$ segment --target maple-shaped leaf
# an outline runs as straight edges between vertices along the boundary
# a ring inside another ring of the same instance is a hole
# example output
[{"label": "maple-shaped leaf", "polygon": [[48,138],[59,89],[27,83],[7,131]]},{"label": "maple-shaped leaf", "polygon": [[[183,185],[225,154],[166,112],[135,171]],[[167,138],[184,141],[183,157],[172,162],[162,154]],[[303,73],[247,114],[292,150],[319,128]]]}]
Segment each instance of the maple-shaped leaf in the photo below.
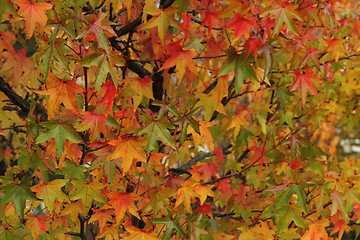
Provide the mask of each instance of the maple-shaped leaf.
[{"label": "maple-shaped leaf", "polygon": [[110,48],[108,40],[108,36],[109,37],[117,35],[111,27],[113,23],[106,19],[107,16],[106,13],[100,13],[98,16],[92,15],[93,17],[89,22],[88,26],[90,26],[86,30],[77,37],[77,39],[83,38],[84,37],[91,33],[95,34],[97,41],[98,39],[99,47],[103,48],[109,54]]},{"label": "maple-shaped leaf", "polygon": [[231,29],[235,30],[235,38],[241,38],[239,37],[244,36],[246,37],[250,35],[250,31],[251,29],[256,27],[256,18],[248,16],[242,15],[240,13],[234,12],[235,19],[233,19],[225,29]]},{"label": "maple-shaped leaf", "polygon": [[302,240],[311,240],[315,239],[320,240],[327,240],[328,238],[328,234],[325,228],[329,226],[329,220],[326,218],[322,218],[322,219],[316,222],[309,225],[309,229],[306,232],[301,239]]},{"label": "maple-shaped leaf", "polygon": [[81,115],[83,119],[76,127],[77,131],[82,132],[86,130],[90,129],[90,142],[94,142],[100,135],[102,132],[105,136],[107,131],[107,127],[105,125],[106,120],[107,122],[107,118],[102,114],[98,114],[90,112],[85,112],[85,113]]},{"label": "maple-shaped leaf", "polygon": [[245,59],[246,54],[245,53],[237,54],[234,48],[230,48],[228,51],[229,58],[225,61],[223,65],[220,69],[218,73],[218,76],[222,76],[227,74],[232,71],[234,71],[235,79],[235,90],[237,93],[240,92],[244,82],[247,78],[254,79],[256,80],[257,78],[256,74],[251,64],[254,60],[254,56],[249,56]]},{"label": "maple-shaped leaf", "polygon": [[17,214],[22,220],[24,217],[24,212],[26,200],[32,201],[37,200],[36,196],[31,191],[29,187],[31,182],[31,179],[25,177],[19,182],[16,181],[14,182],[6,185],[0,188],[3,193],[1,196],[1,204],[6,204],[13,200],[14,204],[14,206]]},{"label": "maple-shaped leaf", "polygon": [[68,198],[61,189],[68,181],[69,180],[63,179],[55,179],[55,180],[48,182],[36,185],[32,187],[31,186],[31,190],[35,192],[37,197],[40,199],[42,199],[45,205],[49,210],[49,211],[53,211],[55,208],[55,200],[59,201],[60,202],[66,201]]},{"label": "maple-shaped leaf", "polygon": [[152,15],[153,17],[148,21],[144,23],[140,30],[143,30],[155,27],[157,27],[159,37],[163,46],[165,46],[165,41],[169,26],[172,26],[181,29],[181,27],[177,20],[175,20],[173,16],[176,12],[176,8],[172,7],[169,7],[165,9],[152,9],[155,11],[147,12],[145,13]]},{"label": "maple-shaped leaf", "polygon": [[211,218],[213,218],[212,208],[213,210],[214,206],[208,204],[204,204],[200,206],[195,209],[195,212],[198,213],[204,214],[210,217]]},{"label": "maple-shaped leaf", "polygon": [[196,96],[199,97],[199,101],[196,103],[195,107],[204,107],[204,120],[206,121],[210,121],[215,111],[216,111],[225,115],[226,115],[226,111],[222,102],[221,102],[223,98],[227,95],[227,87],[225,83],[224,85],[224,81],[219,80],[218,84],[216,86],[211,92],[210,94],[200,93],[196,93]]},{"label": "maple-shaped leaf", "polygon": [[45,13],[45,11],[51,9],[52,5],[48,3],[42,2],[34,3],[33,1],[21,0],[13,0],[20,8],[19,7],[18,14],[23,17],[24,17],[25,21],[25,27],[27,39],[30,39],[34,32],[37,22],[40,26],[44,27],[46,24],[48,19]]},{"label": "maple-shaped leaf", "polygon": [[124,218],[126,211],[127,211],[139,219],[140,219],[140,217],[137,212],[137,208],[134,202],[140,198],[134,193],[115,192],[111,192],[107,195],[110,199],[109,204],[114,208],[115,212],[116,222],[119,223]]},{"label": "maple-shaped leaf", "polygon": [[244,45],[244,46],[246,49],[246,54],[244,58],[244,62],[250,54],[251,53],[255,59],[255,62],[257,59],[258,49],[261,47],[262,43],[258,38],[254,37],[250,37]]},{"label": "maple-shaped leaf", "polygon": [[54,121],[41,122],[42,126],[49,128],[49,130],[41,132],[39,136],[36,139],[36,144],[42,143],[48,141],[53,138],[55,141],[56,154],[59,156],[64,152],[64,148],[66,140],[68,140],[74,143],[78,143],[83,141],[79,135],[77,134],[75,130],[65,123]]},{"label": "maple-shaped leaf", "polygon": [[212,187],[211,185],[207,185],[198,184],[194,186],[195,193],[196,191],[199,195],[200,203],[201,205],[204,204],[208,196],[213,197],[215,197],[215,195],[213,191],[212,192]]},{"label": "maple-shaped leaf", "polygon": [[306,228],[306,224],[305,220],[301,217],[301,212],[302,212],[300,208],[294,205],[287,205],[287,207],[283,206],[279,209],[277,213],[281,216],[278,221],[276,228],[277,234],[280,234],[287,230],[289,225],[292,221],[294,222],[296,226],[298,226],[302,228]]},{"label": "maple-shaped leaf", "polygon": [[280,31],[284,23],[285,23],[290,31],[298,35],[298,34],[294,27],[292,23],[292,18],[297,18],[295,19],[301,20],[300,16],[297,15],[296,10],[297,6],[296,6],[292,3],[282,2],[282,4],[275,7],[271,5],[271,9],[263,12],[262,16],[266,16],[269,14],[276,16],[275,25],[273,33],[273,36],[277,35]]},{"label": "maple-shaped leaf", "polygon": [[169,198],[174,194],[174,191],[170,188],[166,187],[168,188],[160,189],[154,189],[149,191],[148,193],[150,196],[150,200],[147,204],[143,209],[143,211],[148,212],[152,212],[152,213],[156,218],[157,216],[162,214],[162,210],[164,206],[167,206],[170,202]]},{"label": "maple-shaped leaf", "polygon": [[116,94],[116,87],[108,78],[105,83],[101,87],[105,90],[105,94],[103,98],[98,103],[98,105],[102,105],[107,104],[106,109],[104,114],[107,115],[111,112],[113,106],[115,94]]},{"label": "maple-shaped leaf", "polygon": [[197,74],[197,69],[194,63],[192,58],[196,56],[196,52],[192,50],[184,50],[181,45],[182,38],[172,44],[167,46],[166,49],[167,53],[169,57],[164,63],[159,70],[159,71],[170,68],[174,66],[176,66],[176,68],[177,78],[179,82],[182,80],[186,72],[186,69],[188,69],[195,74]]},{"label": "maple-shaped leaf", "polygon": [[154,224],[165,224],[166,226],[166,231],[165,231],[163,236],[162,239],[166,240],[170,240],[173,234],[173,232],[175,229],[177,233],[181,235],[180,236],[187,238],[189,238],[188,236],[182,228],[180,224],[179,225],[179,220],[184,216],[178,215],[178,214],[173,217],[170,211],[167,207],[164,207],[166,215],[165,217],[151,220]]},{"label": "maple-shaped leaf", "polygon": [[248,123],[245,117],[248,113],[247,111],[240,111],[231,117],[231,121],[227,129],[228,130],[234,128],[233,133],[234,131],[234,137],[235,137],[239,134],[240,130],[240,127],[245,126],[248,124]]},{"label": "maple-shaped leaf", "polygon": [[123,175],[127,173],[131,167],[132,164],[134,160],[140,161],[142,162],[146,162],[147,158],[146,157],[146,153],[142,148],[146,143],[145,141],[138,137],[126,138],[124,139],[120,137],[121,138],[117,140],[113,140],[109,141],[109,145],[116,146],[116,148],[112,154],[106,158],[106,161],[112,160],[117,158],[121,158],[122,162],[121,168],[122,166]]},{"label": "maple-shaped leaf", "polygon": [[139,135],[146,135],[148,142],[147,147],[147,151],[150,152],[155,149],[159,141],[163,142],[165,144],[170,146],[175,149],[175,143],[171,136],[171,135],[168,129],[174,129],[174,127],[167,119],[163,118],[159,119],[160,120],[155,119],[149,124],[138,132]]},{"label": "maple-shaped leaf", "polygon": [[75,201],[73,202],[71,201],[67,203],[60,213],[60,216],[66,216],[70,217],[70,219],[75,223],[78,218],[79,214],[82,213],[83,215],[84,211],[83,209],[82,202],[80,201]]},{"label": "maple-shaped leaf", "polygon": [[72,184],[76,187],[76,191],[75,192],[70,198],[72,200],[76,200],[81,199],[83,206],[85,212],[88,212],[93,202],[93,200],[95,200],[102,203],[106,203],[106,202],[104,198],[101,194],[101,190],[105,187],[104,184],[96,183],[92,182],[88,182],[77,180],[76,181],[72,181]]},{"label": "maple-shaped leaf", "polygon": [[342,239],[344,232],[348,233],[351,229],[351,227],[347,224],[345,220],[342,220],[343,213],[341,211],[337,211],[337,212],[335,215],[331,216],[331,221],[334,225],[334,226],[330,234],[331,235],[336,234],[334,233],[338,232],[338,239]]},{"label": "maple-shaped leaf", "polygon": [[51,219],[49,216],[39,215],[34,216],[30,215],[29,215],[27,220],[25,224],[28,229],[30,229],[32,235],[34,239],[39,239],[39,234],[40,236],[41,231],[49,233],[48,232],[48,227],[45,221],[45,220],[49,220]]},{"label": "maple-shaped leaf", "polygon": [[344,39],[338,39],[334,38],[336,39],[331,39],[325,40],[328,44],[328,45],[325,50],[325,52],[329,52],[330,50],[330,56],[332,60],[335,60],[335,62],[338,62],[339,57],[344,54],[345,51],[346,53],[346,50],[343,44],[344,44]]},{"label": "maple-shaped leaf", "polygon": [[132,227],[128,227],[124,229],[128,232],[125,234],[121,234],[121,239],[126,240],[159,240],[161,239],[154,234],[156,233],[149,231],[151,232],[144,231],[138,228]]},{"label": "maple-shaped leaf", "polygon": [[96,222],[94,221],[98,221],[100,230],[101,233],[108,222],[113,222],[113,218],[114,210],[112,209],[99,209],[95,208],[91,210],[94,212],[90,219],[89,218],[89,223]]},{"label": "maple-shaped leaf", "polygon": [[295,91],[296,89],[300,89],[301,95],[301,99],[302,105],[304,105],[306,101],[306,93],[308,90],[311,94],[316,95],[317,93],[317,89],[313,83],[316,79],[316,78],[310,70],[309,70],[304,73],[304,74],[299,71],[295,71],[295,72],[291,74],[295,77],[295,81],[291,87],[290,87],[289,91]]},{"label": "maple-shaped leaf", "polygon": [[213,26],[220,22],[219,17],[219,15],[222,13],[219,11],[215,12],[205,11],[205,17],[201,25],[202,26],[207,25],[208,27],[208,32],[209,34],[213,27]]},{"label": "maple-shaped leaf", "polygon": [[146,78],[139,78],[141,79],[135,78],[127,78],[123,80],[125,85],[125,88],[129,89],[132,91],[131,96],[133,100],[133,105],[134,109],[138,109],[137,108],[140,104],[144,96],[150,99],[153,99],[152,83],[152,79],[148,76],[144,77]]},{"label": "maple-shaped leaf", "polygon": [[67,109],[70,109],[77,113],[78,109],[76,101],[76,95],[81,93],[85,90],[74,81],[70,80],[63,80],[58,78],[53,75],[55,74],[49,74],[47,80],[48,82],[44,85],[42,85],[42,91],[34,90],[33,91],[39,94],[46,95],[50,96],[47,105],[47,110],[49,119],[52,119],[58,112],[61,104],[63,103]]},{"label": "maple-shaped leaf", "polygon": [[182,204],[184,204],[185,208],[188,213],[192,213],[191,202],[195,197],[200,197],[199,193],[198,193],[195,191],[194,190],[195,183],[189,180],[186,180],[182,187],[177,190],[176,197],[175,208],[181,205]]},{"label": "maple-shaped leaf", "polygon": [[204,179],[204,181],[210,181],[213,176],[218,177],[220,177],[219,172],[218,173],[219,167],[214,163],[203,163],[199,164],[199,167],[197,167],[198,172],[201,174]]}]

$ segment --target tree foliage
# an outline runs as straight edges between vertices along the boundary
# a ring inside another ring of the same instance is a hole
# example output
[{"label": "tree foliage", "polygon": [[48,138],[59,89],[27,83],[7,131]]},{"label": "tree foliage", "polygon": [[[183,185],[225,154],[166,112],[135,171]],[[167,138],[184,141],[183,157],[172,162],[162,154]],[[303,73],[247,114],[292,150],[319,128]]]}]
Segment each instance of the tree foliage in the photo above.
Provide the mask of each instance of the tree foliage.
[{"label": "tree foliage", "polygon": [[0,147],[2,166],[0,181],[0,239],[254,239],[341,239],[343,234],[352,231],[359,233],[360,210],[359,159],[339,156],[336,148],[343,136],[359,126],[359,95],[360,45],[359,2],[355,0],[223,0],[219,1],[209,0],[1,0],[0,5]]}]

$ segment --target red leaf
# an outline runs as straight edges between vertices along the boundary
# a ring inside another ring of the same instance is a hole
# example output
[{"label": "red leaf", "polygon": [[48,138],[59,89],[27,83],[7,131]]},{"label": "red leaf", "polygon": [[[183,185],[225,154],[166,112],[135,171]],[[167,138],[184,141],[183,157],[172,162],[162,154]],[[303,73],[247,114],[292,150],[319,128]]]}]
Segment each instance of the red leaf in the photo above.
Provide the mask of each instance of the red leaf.
[{"label": "red leaf", "polygon": [[211,218],[213,218],[212,209],[215,207],[213,206],[208,204],[204,204],[200,206],[195,209],[195,212],[198,213],[204,214],[210,217]]},{"label": "red leaf", "polygon": [[116,92],[116,88],[114,84],[113,84],[108,78],[105,83],[102,86],[102,87],[106,92],[104,96],[100,102],[99,101],[98,105],[102,105],[107,104],[107,106],[104,115],[106,116],[111,112],[115,95]]},{"label": "red leaf", "polygon": [[220,21],[218,17],[221,13],[221,12],[217,11],[219,12],[205,12],[205,17],[201,25],[202,26],[206,25],[207,23],[208,27],[208,32],[209,34],[213,27],[213,26]]},{"label": "red leaf", "polygon": [[244,16],[236,12],[234,12],[235,20],[234,18],[226,28],[227,29],[231,29],[235,30],[235,36],[236,38],[240,38],[242,36],[248,36],[250,33],[251,28],[255,28],[256,24],[256,19],[252,17],[246,16]]},{"label": "red leaf", "polygon": [[290,88],[289,91],[295,91],[296,89],[300,89],[301,95],[301,100],[303,105],[304,105],[306,98],[306,93],[308,89],[311,94],[315,95],[317,94],[317,90],[313,82],[316,78],[310,70],[309,70],[305,72],[305,74],[300,73],[300,71],[296,71],[293,73],[291,74],[295,77],[295,81],[293,84]]}]

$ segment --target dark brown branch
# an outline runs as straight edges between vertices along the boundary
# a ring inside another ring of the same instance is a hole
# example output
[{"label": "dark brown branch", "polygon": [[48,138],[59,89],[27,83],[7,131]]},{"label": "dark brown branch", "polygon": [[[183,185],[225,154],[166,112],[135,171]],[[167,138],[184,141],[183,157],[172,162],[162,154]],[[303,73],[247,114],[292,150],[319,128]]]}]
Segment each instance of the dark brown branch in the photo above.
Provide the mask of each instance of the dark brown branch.
[{"label": "dark brown branch", "polygon": [[[0,76],[0,91],[2,91],[9,99],[12,103],[18,107],[17,111],[20,117],[24,118],[27,117],[30,111],[30,103],[24,99],[19,95],[15,92],[13,90],[8,83],[6,83],[4,79]],[[40,115],[43,119],[47,119],[47,112],[40,105],[36,105],[35,109],[34,111],[35,115]]]},{"label": "dark brown branch", "polygon": [[16,93],[13,90],[8,83],[6,83],[4,79],[1,76],[0,78],[0,89],[10,100],[13,104],[20,108],[20,110],[18,110],[18,113],[20,117],[25,118],[28,114],[30,110],[30,104],[20,96]]}]

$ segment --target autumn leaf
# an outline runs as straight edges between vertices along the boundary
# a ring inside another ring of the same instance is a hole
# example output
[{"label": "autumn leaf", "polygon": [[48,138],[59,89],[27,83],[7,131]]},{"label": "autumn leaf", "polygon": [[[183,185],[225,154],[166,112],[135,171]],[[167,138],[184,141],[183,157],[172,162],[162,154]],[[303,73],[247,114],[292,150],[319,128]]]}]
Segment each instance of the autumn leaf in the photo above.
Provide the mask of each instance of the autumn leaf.
[{"label": "autumn leaf", "polygon": [[23,0],[13,0],[20,8],[19,7],[18,14],[23,17],[24,17],[25,23],[25,27],[27,39],[30,39],[36,27],[37,23],[43,28],[46,24],[48,19],[45,13],[45,11],[51,9],[52,5],[48,3],[44,2],[41,2],[35,3],[31,1]]},{"label": "autumn leaf", "polygon": [[[179,206],[180,204],[184,204],[185,208],[189,214],[190,213],[192,212],[191,204],[191,201],[196,197],[200,197],[199,193],[193,190],[195,185],[192,181],[188,180],[186,180],[182,187],[177,190],[176,197],[175,208]],[[206,194],[208,193],[210,192],[206,192]]]},{"label": "autumn leaf", "polygon": [[16,212],[22,220],[24,218],[24,214],[25,204],[27,200],[32,201],[37,200],[36,196],[31,191],[29,187],[29,183],[30,179],[25,177],[20,181],[22,182],[14,182],[1,187],[0,189],[4,192],[1,197],[1,204],[7,204],[11,201],[13,201]]},{"label": "autumn leaf", "polygon": [[93,15],[93,18],[89,21],[88,28],[77,37],[77,39],[80,39],[87,36],[89,33],[93,33],[98,41],[100,47],[106,51],[108,54],[110,50],[110,48],[108,38],[108,37],[115,36],[116,34],[112,28],[109,26],[113,23],[106,19],[106,14],[104,13],[100,13],[97,16]]},{"label": "autumn leaf", "polygon": [[326,230],[325,229],[329,224],[329,220],[325,218],[322,219],[309,225],[309,228],[302,237],[301,240],[310,240],[317,239],[321,240],[321,239],[325,240],[328,239],[328,234]]},{"label": "autumn leaf", "polygon": [[164,118],[161,118],[160,120],[155,119],[149,124],[143,128],[139,130],[138,134],[141,135],[146,135],[148,141],[147,148],[147,152],[150,152],[155,149],[157,144],[158,144],[157,141],[160,141],[167,145],[168,145],[175,149],[175,143],[171,136],[171,135],[168,129],[172,129],[175,127]]},{"label": "autumn leaf", "polygon": [[76,126],[77,131],[82,132],[89,129],[90,135],[90,142],[92,142],[96,140],[100,135],[101,134],[105,134],[107,132],[107,128],[105,125],[106,120],[107,122],[107,118],[102,114],[97,114],[90,112],[86,112],[82,114],[83,120],[83,121]]},{"label": "autumn leaf", "polygon": [[169,26],[172,26],[181,29],[181,27],[177,20],[173,17],[173,15],[176,9],[172,7],[169,7],[165,9],[151,9],[153,10],[145,13],[152,15],[153,16],[155,16],[145,23],[142,25],[141,30],[157,27],[159,36],[163,46],[165,46],[165,41],[167,33]]},{"label": "autumn leaf", "polygon": [[252,60],[253,62],[253,57],[248,56],[245,60],[245,53],[239,54],[236,53],[235,49],[231,48],[228,52],[229,57],[224,63],[220,69],[218,73],[218,76],[223,76],[231,72],[232,71],[234,71],[235,79],[235,90],[237,93],[240,92],[245,80],[248,78],[257,80],[257,78],[256,74],[251,64]]},{"label": "autumn leaf", "polygon": [[344,40],[342,39],[337,39],[336,38],[332,39],[325,40],[328,44],[327,49],[326,47],[325,51],[330,51],[330,56],[332,60],[335,60],[335,62],[338,62],[340,56],[344,53],[345,49],[343,45]]},{"label": "autumn leaf", "polygon": [[307,70],[304,74],[299,71],[295,71],[295,72],[291,74],[295,77],[295,81],[291,87],[290,87],[289,91],[295,91],[296,89],[300,89],[301,95],[301,99],[302,105],[304,105],[306,101],[306,93],[308,90],[311,94],[316,95],[317,93],[317,89],[313,83],[316,79],[316,78],[311,71]]},{"label": "autumn leaf", "polygon": [[275,25],[273,33],[273,36],[277,35],[280,31],[285,22],[289,30],[295,34],[298,34],[292,22],[292,18],[297,18],[295,19],[301,20],[300,16],[297,14],[295,9],[296,7],[294,4],[290,3],[283,2],[279,7],[278,5],[275,9],[272,5],[272,9],[267,11],[264,11],[263,15],[265,16],[268,14],[272,14],[270,15],[276,16]]},{"label": "autumn leaf", "polygon": [[151,78],[147,76],[147,77],[139,79],[134,78],[130,78],[124,79],[124,83],[126,88],[130,90],[133,98],[133,104],[134,109],[137,109],[141,102],[144,96],[150,99],[153,99],[152,84],[152,80]]},{"label": "autumn leaf", "polygon": [[194,186],[195,193],[196,191],[199,195],[200,203],[202,206],[205,202],[208,196],[211,197],[215,197],[215,195],[213,191],[212,192],[212,187],[209,185],[205,185],[198,184]]},{"label": "autumn leaf", "polygon": [[76,101],[76,94],[83,93],[84,89],[78,85],[77,85],[75,81],[69,80],[62,80],[54,76],[54,74],[49,74],[47,81],[48,81],[46,85],[42,85],[42,91],[32,90],[35,92],[40,94],[49,96],[49,103],[47,106],[47,110],[49,119],[52,119],[58,112],[61,104],[63,103],[67,109],[71,109],[76,113],[78,113],[78,109]]},{"label": "autumn leaf", "polygon": [[126,228],[127,233],[125,234],[121,234],[123,240],[160,240],[160,238],[155,235],[154,232],[149,232],[143,231],[140,229],[133,227],[130,227]]},{"label": "autumn leaf", "polygon": [[135,160],[143,162],[146,162],[147,158],[146,157],[146,153],[142,148],[146,143],[145,141],[138,137],[131,137],[129,138],[114,140],[109,141],[109,145],[116,146],[116,148],[112,154],[106,158],[106,161],[112,160],[117,158],[121,158],[122,162],[122,168],[123,174],[125,174],[129,171],[132,164]]},{"label": "autumn leaf", "polygon": [[127,211],[139,219],[140,219],[140,217],[137,212],[137,207],[135,206],[135,202],[139,197],[134,193],[113,192],[111,192],[107,195],[110,199],[109,204],[114,208],[115,212],[116,222],[119,223],[124,218],[125,214]]},{"label": "autumn leaf", "polygon": [[109,114],[111,111],[113,106],[115,94],[116,94],[116,88],[114,84],[108,79],[107,79],[105,83],[101,87],[105,90],[105,94],[103,98],[98,103],[98,105],[102,105],[106,104],[106,109],[104,114],[105,116]]},{"label": "autumn leaf", "polygon": [[113,215],[112,217],[114,210],[112,209],[99,209],[95,208],[94,210],[93,208],[93,214],[89,220],[90,224],[92,222],[98,221],[100,229],[100,232],[102,232],[107,224],[113,222]]},{"label": "autumn leaf", "polygon": [[213,26],[217,24],[220,21],[218,16],[222,13],[219,11],[212,12],[208,11],[205,11],[205,17],[202,22],[201,26],[203,26],[207,25],[209,34],[213,27]]},{"label": "autumn leaf", "polygon": [[212,208],[213,210],[214,206],[208,204],[204,204],[200,206],[195,209],[195,212],[198,213],[204,214],[210,217],[211,218],[213,218]]},{"label": "autumn leaf", "polygon": [[176,66],[176,68],[177,78],[180,83],[184,77],[186,70],[187,69],[196,74],[197,70],[192,58],[196,56],[196,53],[192,50],[184,50],[180,43],[181,43],[181,39],[168,46],[167,45],[166,49],[168,56],[170,56],[161,67],[159,71],[170,68],[174,66]]},{"label": "autumn leaf", "polygon": [[251,29],[256,27],[256,22],[254,18],[252,17],[241,15],[240,13],[234,12],[234,15],[235,19],[233,18],[232,20],[226,28],[227,29],[231,29],[235,30],[235,38],[239,38],[243,36],[246,37],[250,35],[250,31]]},{"label": "autumn leaf", "polygon": [[61,189],[68,181],[69,180],[63,179],[57,179],[52,181],[40,184],[34,185],[36,186],[31,187],[31,190],[35,192],[37,197],[43,200],[43,201],[45,205],[49,210],[49,211],[53,211],[55,208],[55,200],[56,200],[60,202],[67,200],[68,198]]},{"label": "autumn leaf", "polygon": [[49,128],[49,129],[50,130],[41,132],[39,136],[36,139],[36,144],[42,143],[51,140],[49,139],[54,139],[55,141],[56,154],[59,156],[64,153],[64,148],[66,140],[73,141],[71,142],[78,143],[83,141],[79,135],[77,134],[75,130],[65,123],[54,121],[49,121],[47,122],[43,122],[42,125]]},{"label": "autumn leaf", "polygon": [[70,199],[72,200],[76,200],[81,199],[83,206],[85,212],[88,212],[94,200],[95,200],[101,203],[106,203],[105,198],[101,195],[101,191],[104,187],[104,185],[99,183],[90,182],[86,182],[78,180],[72,182],[72,183],[76,188],[76,190],[73,195],[72,193]]},{"label": "autumn leaf", "polygon": [[34,239],[39,239],[39,236],[41,232],[47,232],[48,234],[48,227],[45,221],[46,220],[50,220],[50,217],[41,215],[34,216],[30,215],[29,214],[28,219],[26,222],[26,226],[31,230],[31,235],[32,235]]}]

